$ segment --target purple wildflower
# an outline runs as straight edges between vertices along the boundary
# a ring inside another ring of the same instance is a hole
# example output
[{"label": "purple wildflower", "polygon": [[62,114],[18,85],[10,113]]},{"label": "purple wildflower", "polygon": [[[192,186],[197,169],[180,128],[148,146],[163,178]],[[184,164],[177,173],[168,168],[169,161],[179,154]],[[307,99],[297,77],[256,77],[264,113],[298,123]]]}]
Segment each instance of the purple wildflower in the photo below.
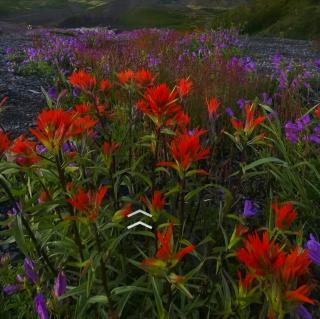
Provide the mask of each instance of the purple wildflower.
[{"label": "purple wildflower", "polygon": [[287,140],[288,140],[292,143],[297,143],[299,138],[298,135],[299,131],[299,127],[298,129],[297,125],[290,121],[288,121],[285,125],[285,133]]},{"label": "purple wildflower", "polygon": [[15,216],[20,212],[22,211],[22,207],[20,202],[17,201],[14,206],[9,212],[8,210],[8,215],[11,216]]},{"label": "purple wildflower", "polygon": [[71,152],[76,151],[76,149],[74,143],[70,142],[69,140],[68,142],[64,144],[63,143],[62,150],[64,153],[67,152]]},{"label": "purple wildflower", "polygon": [[313,134],[312,134],[308,136],[305,136],[303,140],[308,142],[312,142],[318,144],[320,144],[320,136]]},{"label": "purple wildflower", "polygon": [[271,105],[272,103],[272,97],[269,96],[268,93],[264,92],[261,96],[262,96],[262,103],[267,105]]},{"label": "purple wildflower", "polygon": [[79,96],[80,92],[80,89],[76,88],[74,88],[72,92],[72,95],[75,97]]},{"label": "purple wildflower", "polygon": [[57,298],[61,296],[65,293],[67,285],[67,280],[66,276],[62,270],[58,275],[55,280],[54,287],[54,296]]},{"label": "purple wildflower", "polygon": [[30,258],[26,257],[24,261],[24,268],[27,279],[28,279],[34,283],[35,284],[36,284],[38,280],[38,276],[35,270],[35,265],[33,261]]},{"label": "purple wildflower", "polygon": [[295,313],[302,319],[312,319],[312,316],[308,310],[302,305],[301,305],[295,309]]},{"label": "purple wildflower", "polygon": [[44,145],[40,144],[37,144],[36,147],[36,152],[40,155],[44,154],[47,150],[47,149]]},{"label": "purple wildflower", "polygon": [[225,111],[230,117],[234,117],[234,113],[231,107],[227,107],[225,110]]},{"label": "purple wildflower", "polygon": [[194,136],[197,131],[197,129],[190,129],[192,130],[188,130],[188,135],[190,136]]},{"label": "purple wildflower", "polygon": [[242,216],[246,218],[254,217],[257,213],[257,210],[255,209],[251,200],[245,200],[244,205],[244,207],[243,211]]},{"label": "purple wildflower", "polygon": [[320,70],[320,59],[319,59],[315,61],[315,66],[319,68]]},{"label": "purple wildflower", "polygon": [[237,104],[241,110],[243,109],[246,103],[245,99],[242,98],[238,100],[237,103]]},{"label": "purple wildflower", "polygon": [[306,246],[308,250],[309,256],[309,257],[312,261],[314,263],[318,265],[320,265],[320,244],[312,234],[310,234],[310,238],[307,242]]},{"label": "purple wildflower", "polygon": [[53,87],[51,87],[49,88],[47,93],[49,97],[53,100],[55,100],[57,97],[57,92],[55,88]]},{"label": "purple wildflower", "polygon": [[2,289],[5,294],[10,295],[15,293],[21,290],[24,287],[20,284],[11,284],[13,285],[9,285],[2,288],[4,289]]},{"label": "purple wildflower", "polygon": [[301,127],[302,131],[305,127],[305,126],[309,125],[311,121],[311,118],[309,114],[307,114],[303,116],[297,121],[298,127]]},{"label": "purple wildflower", "polygon": [[39,319],[48,319],[49,317],[46,302],[45,296],[44,298],[43,294],[40,293],[36,295],[34,299],[34,304],[35,310],[39,317]]}]

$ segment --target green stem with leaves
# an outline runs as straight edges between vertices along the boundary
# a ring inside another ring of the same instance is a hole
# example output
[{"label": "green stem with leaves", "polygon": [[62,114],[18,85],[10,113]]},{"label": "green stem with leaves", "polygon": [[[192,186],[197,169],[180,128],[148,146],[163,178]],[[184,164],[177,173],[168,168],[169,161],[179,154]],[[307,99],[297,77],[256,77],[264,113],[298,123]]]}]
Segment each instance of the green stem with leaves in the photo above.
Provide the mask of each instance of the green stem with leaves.
[{"label": "green stem with leaves", "polygon": [[[64,192],[66,193],[66,180],[64,172],[64,170],[61,163],[62,163],[61,159],[62,157],[61,153],[55,157],[56,165],[60,181],[62,187]],[[84,257],[81,239],[77,225],[76,221],[74,219],[73,224],[73,226],[76,244],[77,244],[81,261],[84,261]],[[73,207],[68,203],[69,212],[72,217],[75,217],[74,210],[73,212]]]},{"label": "green stem with leaves", "polygon": [[116,314],[112,299],[112,298],[108,283],[107,273],[103,256],[103,251],[101,245],[101,240],[97,226],[94,222],[92,226],[95,236],[96,244],[98,252],[100,256],[100,266],[102,283],[107,297],[109,305],[112,318],[118,318],[117,314]]},{"label": "green stem with leaves", "polygon": [[[38,256],[43,258],[44,264],[51,271],[53,275],[57,275],[57,272],[51,263],[49,258],[46,252],[39,244],[28,222],[24,216],[23,212],[20,212],[21,219],[23,224],[37,252]],[[20,209],[16,203],[15,199],[9,188],[4,181],[0,177],[0,183],[10,199],[15,206],[16,210],[17,210],[17,214],[19,214]]]}]

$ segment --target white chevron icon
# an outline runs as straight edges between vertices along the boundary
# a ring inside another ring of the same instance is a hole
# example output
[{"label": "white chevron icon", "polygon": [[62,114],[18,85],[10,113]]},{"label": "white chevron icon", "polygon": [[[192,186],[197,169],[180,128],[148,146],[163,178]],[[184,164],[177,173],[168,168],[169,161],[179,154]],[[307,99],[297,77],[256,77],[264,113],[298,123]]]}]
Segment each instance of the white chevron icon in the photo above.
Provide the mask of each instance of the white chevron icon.
[{"label": "white chevron icon", "polygon": [[[128,215],[129,218],[138,214],[141,214],[146,216],[150,218],[153,216],[151,214],[144,211],[140,209],[137,210],[133,212]],[[152,229],[152,226],[145,223],[141,221],[139,221],[133,224],[128,226],[127,229],[131,229],[135,227],[140,225],[149,229]]]}]

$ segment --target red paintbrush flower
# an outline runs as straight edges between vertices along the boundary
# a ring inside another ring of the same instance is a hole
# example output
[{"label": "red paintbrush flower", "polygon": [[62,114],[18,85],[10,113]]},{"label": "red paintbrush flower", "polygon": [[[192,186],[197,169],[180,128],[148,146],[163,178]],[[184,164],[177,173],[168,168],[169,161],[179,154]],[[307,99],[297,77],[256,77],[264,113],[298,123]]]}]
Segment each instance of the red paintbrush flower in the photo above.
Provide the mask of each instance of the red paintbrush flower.
[{"label": "red paintbrush flower", "polygon": [[288,202],[279,207],[277,203],[273,203],[272,206],[276,216],[275,226],[280,229],[285,229],[289,228],[297,216],[297,213],[293,206],[290,202]]},{"label": "red paintbrush flower", "polygon": [[[137,109],[147,115],[154,122],[157,127],[178,125],[181,126],[185,125],[186,119],[182,110],[181,106],[177,104],[177,94],[176,90],[170,91],[167,84],[161,84],[154,87],[149,88],[145,91],[144,98],[137,102]],[[182,116],[183,118],[182,122],[180,122]]]},{"label": "red paintbrush flower", "polygon": [[309,298],[309,296],[314,288],[314,286],[309,284],[305,284],[301,286],[294,290],[290,290],[286,292],[286,298],[290,301],[301,303],[305,303],[314,304],[317,302],[313,299]]},{"label": "red paintbrush flower", "polygon": [[255,108],[254,104],[250,105],[246,105],[245,108],[245,122],[239,120],[234,117],[231,118],[230,121],[233,127],[238,131],[242,131],[246,134],[250,135],[254,129],[266,119],[266,117],[264,116],[255,116]]},{"label": "red paintbrush flower", "polygon": [[265,276],[265,275],[277,273],[280,268],[283,267],[285,260],[285,255],[280,248],[280,246],[273,241],[269,240],[267,232],[263,232],[261,240],[257,232],[249,235],[244,241],[244,247],[237,250],[236,255],[237,259],[244,264],[253,275],[258,276]]},{"label": "red paintbrush flower", "polygon": [[309,271],[309,267],[312,262],[309,257],[308,252],[307,250],[301,250],[301,248],[297,247],[296,248],[296,249],[286,256],[285,261],[283,266],[279,271],[279,275],[277,276],[281,277],[281,280],[287,284],[291,282],[295,282],[299,277],[306,275]]},{"label": "red paintbrush flower", "polygon": [[118,81],[122,84],[127,84],[132,80],[134,79],[134,72],[130,69],[128,69],[128,70],[117,73],[117,75],[116,75],[118,79]]},{"label": "red paintbrush flower", "polygon": [[178,264],[185,255],[195,250],[195,246],[189,245],[175,253],[173,250],[174,244],[173,246],[172,239],[173,225],[170,223],[163,235],[160,231],[157,231],[157,238],[159,245],[159,247],[156,253],[156,258],[146,259],[142,262],[142,265],[148,267],[159,267],[164,268],[169,267],[169,268],[173,267]]},{"label": "red paintbrush flower", "polygon": [[153,194],[151,201],[145,196],[143,196],[141,197],[141,201],[146,205],[151,212],[159,211],[163,209],[166,203],[165,198],[161,192],[159,191],[155,191]]},{"label": "red paintbrush flower", "polygon": [[80,113],[76,112],[67,112],[61,109],[50,109],[42,112],[38,115],[37,124],[37,129],[30,129],[31,133],[37,137],[38,139],[47,149],[56,153],[60,150],[61,146],[69,139],[80,135],[86,132],[96,124],[96,121],[92,119],[88,116],[80,117]]},{"label": "red paintbrush flower", "polygon": [[155,191],[152,198],[151,203],[152,207],[156,210],[162,210],[165,204],[165,199],[160,191]]},{"label": "red paintbrush flower", "polygon": [[11,143],[8,137],[4,132],[0,131],[0,156],[2,156],[9,148]]},{"label": "red paintbrush flower", "polygon": [[243,129],[243,122],[240,120],[233,118],[231,118],[230,121],[234,129],[237,129],[235,130],[239,131]]},{"label": "red paintbrush flower", "polygon": [[68,202],[74,207],[82,213],[87,215],[88,219],[91,221],[95,220],[97,218],[100,207],[103,199],[108,190],[108,188],[104,186],[101,186],[97,192],[90,190],[88,192],[84,192],[82,188],[78,188],[78,193],[74,195],[71,199],[67,199]]},{"label": "red paintbrush flower", "polygon": [[72,85],[84,91],[91,91],[96,85],[96,78],[82,70],[73,73],[68,79],[71,84]]},{"label": "red paintbrush flower", "polygon": [[118,149],[120,145],[117,143],[112,143],[104,142],[103,147],[103,153],[104,155],[109,157]]},{"label": "red paintbrush flower", "polygon": [[35,164],[39,162],[39,158],[36,152],[36,143],[25,139],[22,135],[14,141],[12,146],[10,150],[16,157],[15,161],[18,165],[22,166],[26,166],[28,167]]},{"label": "red paintbrush flower", "polygon": [[203,148],[200,143],[200,137],[207,132],[204,130],[200,130],[196,129],[188,132],[178,133],[171,143],[170,148],[171,154],[175,161],[176,162],[162,162],[158,163],[158,166],[169,166],[173,168],[182,173],[186,172],[194,162],[207,158],[209,154],[209,148]]},{"label": "red paintbrush flower", "polygon": [[177,91],[180,97],[180,98],[184,98],[184,97],[188,96],[192,89],[193,83],[188,79],[181,79],[176,86]]},{"label": "red paintbrush flower", "polygon": [[238,270],[237,272],[239,280],[239,288],[241,292],[245,294],[246,293],[250,290],[252,284],[255,278],[255,276],[250,273],[246,273],[245,277],[243,279],[241,271]]},{"label": "red paintbrush flower", "polygon": [[320,104],[315,110],[314,112],[316,116],[316,117],[320,118]]},{"label": "red paintbrush flower", "polygon": [[112,86],[109,80],[101,80],[99,86],[100,91],[105,92],[103,93],[107,93],[110,90]]},{"label": "red paintbrush flower", "polygon": [[141,69],[134,74],[134,79],[136,83],[137,84],[142,87],[147,87],[152,86],[155,78],[150,71],[144,70],[146,69]]},{"label": "red paintbrush flower", "polygon": [[87,103],[83,103],[81,104],[75,105],[73,108],[75,112],[76,112],[82,115],[85,114],[87,114],[91,112],[91,108]]},{"label": "red paintbrush flower", "polygon": [[245,106],[246,120],[244,131],[247,132],[251,131],[257,126],[265,120],[265,116],[259,116],[255,118],[254,105],[254,104],[250,105],[247,105]]},{"label": "red paintbrush flower", "polygon": [[132,209],[132,205],[131,203],[127,203],[124,207],[116,212],[113,216],[112,221],[115,222],[119,222],[126,217],[133,211]]},{"label": "red paintbrush flower", "polygon": [[208,110],[209,118],[213,118],[213,117],[216,113],[218,108],[219,108],[221,104],[220,101],[219,101],[214,97],[213,97],[208,101],[207,102],[207,106]]}]

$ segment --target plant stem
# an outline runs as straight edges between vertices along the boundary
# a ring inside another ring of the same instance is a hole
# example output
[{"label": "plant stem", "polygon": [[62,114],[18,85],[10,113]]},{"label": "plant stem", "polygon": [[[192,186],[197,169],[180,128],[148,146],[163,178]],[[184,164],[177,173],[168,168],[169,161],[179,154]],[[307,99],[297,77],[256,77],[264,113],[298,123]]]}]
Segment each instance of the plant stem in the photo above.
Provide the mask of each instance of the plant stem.
[{"label": "plant stem", "polygon": [[180,182],[181,189],[180,191],[179,208],[179,218],[182,225],[184,218],[184,208],[185,204],[184,199],[185,181],[185,176],[183,176]]},{"label": "plant stem", "polygon": [[93,229],[95,234],[96,244],[98,252],[100,255],[100,263],[102,282],[109,303],[111,315],[112,315],[112,318],[118,318],[117,314],[116,314],[112,300],[112,298],[109,287],[108,282],[106,269],[101,245],[101,240],[97,226],[94,222],[93,225]]},{"label": "plant stem", "polygon": [[[66,192],[66,181],[64,171],[62,167],[60,159],[61,159],[61,153],[59,157],[59,155],[56,155],[55,159],[59,177],[60,181],[62,187],[64,192]],[[75,240],[79,250],[79,254],[82,262],[83,260],[84,262],[84,256],[83,252],[81,239],[77,225],[75,219],[73,222],[73,227],[75,236]],[[69,212],[72,217],[76,216],[74,214],[73,207],[68,203]]]}]

